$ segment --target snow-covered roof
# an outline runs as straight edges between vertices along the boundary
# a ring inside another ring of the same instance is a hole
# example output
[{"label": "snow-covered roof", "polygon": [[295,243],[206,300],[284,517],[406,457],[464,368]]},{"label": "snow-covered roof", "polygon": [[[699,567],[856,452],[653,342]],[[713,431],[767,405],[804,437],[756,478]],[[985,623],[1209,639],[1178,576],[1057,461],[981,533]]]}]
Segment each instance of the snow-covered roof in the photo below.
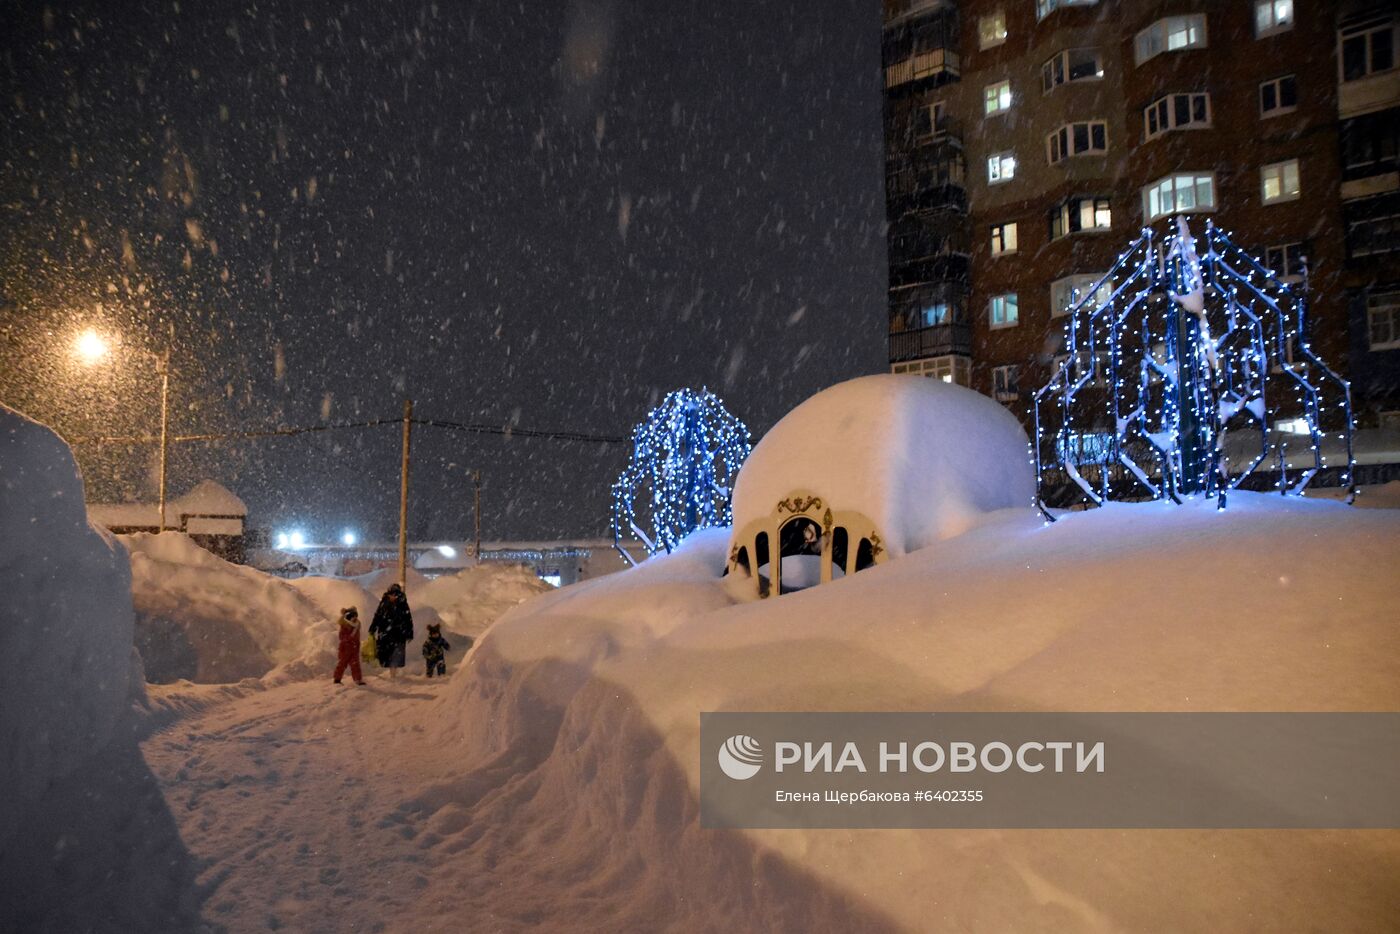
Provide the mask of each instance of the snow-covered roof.
[{"label": "snow-covered roof", "polygon": [[200,482],[187,493],[168,504],[167,511],[177,514],[198,515],[237,516],[247,515],[245,503],[222,485],[207,479]]},{"label": "snow-covered roof", "polygon": [[778,422],[755,447],[739,473],[732,500],[735,530],[773,513],[778,503],[796,491],[808,491],[823,498],[832,509],[859,511],[872,521],[891,556],[897,556],[960,533],[975,524],[982,512],[1031,504],[1034,488],[1027,436],[1014,416],[994,400],[962,387],[920,376],[877,375],[844,382],[814,395]]},{"label": "snow-covered roof", "polygon": [[[166,515],[167,528],[178,528],[182,516],[246,517],[247,509],[240,499],[220,484],[207,479],[198,483],[188,492],[167,502]],[[160,523],[158,503],[89,503],[87,509],[90,521],[110,529],[156,529]],[[242,532],[241,524],[236,529],[231,522],[215,523],[205,520],[192,522],[189,531],[205,534],[238,534]]]}]

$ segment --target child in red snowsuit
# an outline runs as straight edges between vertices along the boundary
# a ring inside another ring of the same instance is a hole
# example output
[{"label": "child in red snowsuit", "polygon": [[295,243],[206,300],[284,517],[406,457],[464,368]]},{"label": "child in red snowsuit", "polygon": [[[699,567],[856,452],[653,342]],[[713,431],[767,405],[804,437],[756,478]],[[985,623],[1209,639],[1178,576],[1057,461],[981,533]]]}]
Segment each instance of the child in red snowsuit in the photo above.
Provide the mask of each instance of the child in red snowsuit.
[{"label": "child in red snowsuit", "polygon": [[340,684],[347,665],[356,684],[361,685],[365,683],[362,676],[360,654],[361,640],[357,608],[351,607],[342,610],[338,623],[339,642],[338,647],[338,660],[334,675],[334,684]]}]

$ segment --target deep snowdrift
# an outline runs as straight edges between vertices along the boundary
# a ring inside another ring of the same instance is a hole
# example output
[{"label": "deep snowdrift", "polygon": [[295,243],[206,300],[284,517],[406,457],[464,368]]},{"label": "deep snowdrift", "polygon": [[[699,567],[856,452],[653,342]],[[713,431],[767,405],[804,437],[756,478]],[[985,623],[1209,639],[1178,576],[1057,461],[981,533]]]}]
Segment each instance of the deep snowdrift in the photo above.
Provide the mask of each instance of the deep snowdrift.
[{"label": "deep snowdrift", "polygon": [[[63,777],[109,740],[126,701],[131,674],[132,606],[126,557],[109,536],[89,526],[84,505],[82,481],[70,449],[53,431],[0,405],[0,576],[6,592],[0,603],[0,656],[6,663],[0,688],[0,783],[10,804],[22,810],[54,780]],[[14,825],[0,820],[0,848]]]},{"label": "deep snowdrift", "polygon": [[893,557],[967,530],[989,511],[1027,505],[1035,492],[1027,436],[1011,412],[986,396],[953,384],[916,376],[885,374],[854,379],[821,391],[784,416],[756,445],[736,479],[732,504],[735,531],[773,511],[778,502],[800,489],[821,496],[833,510],[858,510],[873,522]]},{"label": "deep snowdrift", "polygon": [[448,630],[474,637],[478,636],[505,612],[526,600],[554,589],[551,585],[544,582],[529,566],[489,563],[427,581],[409,594],[416,606],[425,606],[433,609]]},{"label": "deep snowdrift", "polygon": [[327,619],[325,608],[283,580],[248,567],[232,564],[205,550],[182,533],[168,532],[159,535],[144,533],[120,537],[131,553],[132,589],[137,613],[136,639],[149,681],[163,683],[181,679],[203,682],[227,682],[264,675],[274,667],[301,658],[317,648],[313,630]]},{"label": "deep snowdrift", "polygon": [[197,916],[188,859],[158,788],[139,753],[129,713],[132,701],[142,698],[141,666],[132,647],[133,612],[127,555],[108,535],[88,526],[81,478],[69,447],[50,430],[0,405],[0,577],[6,588],[0,607],[0,656],[7,662],[0,683],[0,788],[5,789],[5,816],[0,821],[0,930],[17,931],[159,930],[188,928]]},{"label": "deep snowdrift", "polygon": [[[1210,503],[1115,505],[1043,526],[1028,508],[1000,513],[966,534],[830,585],[761,602],[736,603],[720,578],[726,538],[722,529],[696,535],[677,552],[616,576],[572,587],[514,611],[491,628],[440,704],[441,743],[459,754],[466,777],[420,795],[414,820],[448,826],[438,857],[463,875],[479,869],[483,839],[492,839],[501,911],[514,899],[537,905],[534,921],[557,928],[669,923],[706,928],[839,928],[853,917],[822,914],[836,904],[868,925],[884,920],[906,929],[1045,930],[1176,929],[1376,928],[1400,915],[1400,832],[1222,831],[755,831],[739,834],[700,830],[697,818],[699,712],[710,710],[1400,710],[1400,579],[1400,514],[1240,493],[1223,514]],[[518,853],[501,841],[548,839],[548,867],[526,846]],[[724,853],[750,863],[752,886],[738,885]]]},{"label": "deep snowdrift", "polygon": [[[384,571],[358,580],[312,577],[287,580],[248,567],[229,563],[198,546],[185,534],[169,532],[159,535],[144,533],[119,537],[131,554],[132,589],[136,608],[136,640],[149,682],[167,683],[182,679],[205,683],[225,683],[275,674],[276,680],[325,676],[334,665],[335,621],[342,607],[356,606],[367,629],[389,577]],[[411,574],[408,595],[415,621],[415,638],[408,648],[409,668],[417,667],[419,646],[428,624],[440,622],[453,649],[448,662],[453,663],[498,616],[534,594],[552,589],[525,567],[490,564],[431,581]]]}]

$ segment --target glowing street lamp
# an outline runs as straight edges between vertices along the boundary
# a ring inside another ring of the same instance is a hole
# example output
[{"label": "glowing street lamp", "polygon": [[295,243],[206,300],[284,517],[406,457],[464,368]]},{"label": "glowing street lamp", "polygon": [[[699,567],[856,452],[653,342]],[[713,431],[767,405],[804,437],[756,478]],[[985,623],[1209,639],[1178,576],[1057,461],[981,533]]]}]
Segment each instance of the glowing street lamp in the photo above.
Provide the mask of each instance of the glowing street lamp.
[{"label": "glowing street lamp", "polygon": [[[168,347],[163,354],[156,354],[149,351],[140,351],[142,355],[155,362],[157,375],[161,376],[161,419],[159,487],[159,519],[158,534],[165,530],[166,520],[168,446],[169,384],[169,371],[170,351]],[[90,328],[77,335],[73,344],[74,353],[83,364],[96,366],[111,355],[113,342],[94,329]]]},{"label": "glowing street lamp", "polygon": [[95,364],[101,361],[110,351],[109,343],[99,332],[90,328],[78,335],[74,342],[74,351],[81,361],[88,364]]}]

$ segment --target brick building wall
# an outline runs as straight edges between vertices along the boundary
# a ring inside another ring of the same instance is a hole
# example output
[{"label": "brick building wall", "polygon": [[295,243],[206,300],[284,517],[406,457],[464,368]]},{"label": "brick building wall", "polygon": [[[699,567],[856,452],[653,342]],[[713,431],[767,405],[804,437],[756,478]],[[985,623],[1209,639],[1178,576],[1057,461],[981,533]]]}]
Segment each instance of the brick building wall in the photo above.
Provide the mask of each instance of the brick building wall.
[{"label": "brick building wall", "polygon": [[[1394,17],[1393,5],[1275,0],[1267,3],[1152,0],[1057,3],[1050,0],[964,0],[960,3],[885,3],[886,22],[919,36],[911,22],[938,17],[957,28],[924,33],[932,42],[945,35],[938,75],[901,74],[885,94],[888,156],[908,163],[927,157],[929,139],[911,131],[920,112],[937,108],[948,129],[939,144],[962,158],[962,190],[939,201],[945,227],[962,225],[953,242],[965,244],[956,315],[967,331],[966,346],[934,346],[933,353],[967,355],[965,366],[915,366],[891,353],[892,369],[941,375],[994,395],[998,368],[1015,367],[1019,394],[998,396],[1024,416],[1030,391],[1046,382],[1059,349],[1064,318],[1052,306],[1052,284],[1069,276],[1106,272],[1145,223],[1164,230],[1172,218],[1146,216],[1143,191],[1161,179],[1187,174],[1209,177],[1214,199],[1211,219],[1281,272],[1291,273],[1307,257],[1313,347],[1341,373],[1364,372],[1358,408],[1364,418],[1400,406],[1393,393],[1400,348],[1371,350],[1366,319],[1399,278],[1393,248],[1357,257],[1348,244],[1349,216],[1387,215],[1400,184],[1394,151],[1379,141],[1380,161],[1369,181],[1343,183],[1362,169],[1348,168],[1342,138],[1348,107],[1383,113],[1399,104],[1380,83],[1400,75],[1382,54],[1394,32],[1368,46],[1372,71],[1359,80],[1338,62],[1346,24],[1361,15]],[[890,240],[891,285],[903,289],[905,314],[928,269],[910,261],[905,241]],[[1090,151],[1052,159],[1049,136],[1078,124]],[[919,199],[907,192],[889,201],[891,229],[908,229]],[[988,161],[1003,154],[1015,158],[1014,175],[992,179]],[[1285,192],[1266,203],[1262,172],[1268,166]],[[1016,322],[993,320],[1006,306],[998,297],[1015,295]],[[1391,235],[1386,224],[1362,224],[1372,242]],[[992,230],[1015,223],[1015,250]],[[1199,229],[1203,211],[1189,210]],[[1385,121],[1372,116],[1366,133]]]}]

